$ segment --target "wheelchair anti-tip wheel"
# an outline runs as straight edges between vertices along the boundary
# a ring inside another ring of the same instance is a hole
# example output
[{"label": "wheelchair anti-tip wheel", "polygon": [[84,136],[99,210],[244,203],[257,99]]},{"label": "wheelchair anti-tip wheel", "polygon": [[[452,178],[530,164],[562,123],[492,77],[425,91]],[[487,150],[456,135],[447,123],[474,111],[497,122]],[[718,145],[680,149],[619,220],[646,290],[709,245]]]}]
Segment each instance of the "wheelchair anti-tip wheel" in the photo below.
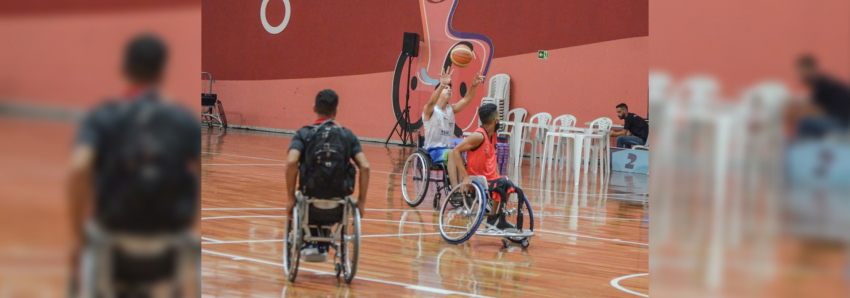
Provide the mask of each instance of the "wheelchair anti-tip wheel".
[{"label": "wheelchair anti-tip wheel", "polygon": [[285,226],[284,230],[286,239],[283,242],[283,263],[284,271],[287,276],[289,281],[294,281],[297,276],[297,272],[300,258],[300,251],[302,246],[301,231],[301,224],[300,208],[296,206],[293,211],[293,215],[285,221]]},{"label": "wheelchair anti-tip wheel", "polygon": [[430,157],[424,152],[420,150],[413,153],[407,160],[403,168],[401,185],[403,197],[406,203],[412,207],[416,207],[421,204],[426,194],[430,178]]},{"label": "wheelchair anti-tip wheel", "polygon": [[[530,204],[525,196],[520,197],[517,193],[516,200],[507,200],[504,209],[506,221],[516,226],[517,230],[522,231],[533,231],[534,225],[533,213],[532,213]],[[520,244],[524,247],[529,247],[529,237],[505,237],[509,240],[514,243]]]},{"label": "wheelchair anti-tip wheel", "polygon": [[[470,184],[457,187],[445,198],[440,211],[440,217],[439,226],[441,235],[449,244],[458,244],[464,242],[474,235],[484,216],[485,194],[481,185],[474,181]],[[465,196],[461,191],[464,187],[467,191]]]}]

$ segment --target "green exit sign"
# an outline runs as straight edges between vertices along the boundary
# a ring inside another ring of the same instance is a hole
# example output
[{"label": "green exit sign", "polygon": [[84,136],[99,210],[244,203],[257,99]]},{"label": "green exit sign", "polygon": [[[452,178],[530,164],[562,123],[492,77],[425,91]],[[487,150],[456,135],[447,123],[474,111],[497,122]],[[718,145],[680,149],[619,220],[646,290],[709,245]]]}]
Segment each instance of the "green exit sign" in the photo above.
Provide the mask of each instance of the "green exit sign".
[{"label": "green exit sign", "polygon": [[548,59],[548,51],[540,50],[538,52],[538,58],[541,59]]}]

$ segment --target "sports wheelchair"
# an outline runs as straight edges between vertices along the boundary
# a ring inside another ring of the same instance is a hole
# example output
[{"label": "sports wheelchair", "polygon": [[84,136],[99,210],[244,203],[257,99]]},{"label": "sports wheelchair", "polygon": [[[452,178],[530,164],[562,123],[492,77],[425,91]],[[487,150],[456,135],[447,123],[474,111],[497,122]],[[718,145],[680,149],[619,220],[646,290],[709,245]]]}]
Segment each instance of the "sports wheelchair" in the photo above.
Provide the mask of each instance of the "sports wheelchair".
[{"label": "sports wheelchair", "polygon": [[[350,283],[354,278],[357,268],[361,234],[360,214],[356,206],[355,200],[350,197],[335,199],[321,199],[305,197],[298,190],[296,194],[297,202],[291,217],[284,223],[285,239],[283,246],[283,258],[284,270],[290,281],[294,281],[297,275],[301,251],[308,242],[323,242],[330,243],[330,247],[334,248],[334,261],[337,278],[342,274],[346,283]],[[330,220],[325,219],[310,221],[310,206],[319,209],[330,210],[339,206],[343,206],[342,214],[338,218]],[[311,228],[321,231],[327,229],[331,231],[331,235],[312,235]]]},{"label": "sports wheelchair", "polygon": [[[423,148],[418,148],[417,151],[410,155],[406,161],[402,171],[402,179],[401,184],[402,194],[405,201],[409,206],[416,207],[420,205],[426,196],[430,182],[434,183],[436,187],[436,192],[434,196],[433,205],[434,210],[439,210],[440,200],[442,195],[448,195],[451,190],[446,163],[445,162],[433,163],[427,150]],[[432,171],[441,171],[443,177],[439,178],[432,178]]]},{"label": "sports wheelchair", "polygon": [[108,231],[93,221],[85,225],[86,245],[80,253],[78,270],[69,297],[91,298],[96,297],[170,297],[177,298],[195,296],[200,297],[200,240],[191,231],[148,235],[128,234]]},{"label": "sports wheelchair", "polygon": [[[484,222],[485,227],[484,231],[477,231],[485,215],[489,213],[495,201],[491,200],[487,181],[484,176],[470,176],[472,183],[457,187],[448,194],[440,209],[439,229],[444,240],[451,244],[459,244],[465,242],[475,234],[493,237],[502,237],[503,247],[507,248],[511,242],[520,244],[524,249],[530,245],[530,239],[533,235],[534,221],[529,201],[523,195],[522,199],[514,193],[501,196],[504,203],[501,210],[505,215],[505,221],[515,226],[515,229],[502,230]],[[525,215],[529,216],[526,229]]]}]

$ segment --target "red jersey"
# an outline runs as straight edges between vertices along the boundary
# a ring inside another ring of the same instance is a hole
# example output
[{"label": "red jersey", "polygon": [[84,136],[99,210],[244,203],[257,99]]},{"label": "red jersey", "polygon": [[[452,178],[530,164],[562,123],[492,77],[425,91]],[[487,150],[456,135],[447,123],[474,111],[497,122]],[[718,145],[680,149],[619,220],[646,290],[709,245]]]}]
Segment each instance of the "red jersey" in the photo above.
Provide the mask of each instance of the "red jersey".
[{"label": "red jersey", "polygon": [[488,181],[499,179],[500,177],[497,170],[497,157],[495,143],[493,141],[495,138],[495,134],[488,136],[484,128],[480,127],[474,132],[483,134],[485,137],[481,145],[477,148],[467,152],[467,171],[470,176],[485,176]]}]

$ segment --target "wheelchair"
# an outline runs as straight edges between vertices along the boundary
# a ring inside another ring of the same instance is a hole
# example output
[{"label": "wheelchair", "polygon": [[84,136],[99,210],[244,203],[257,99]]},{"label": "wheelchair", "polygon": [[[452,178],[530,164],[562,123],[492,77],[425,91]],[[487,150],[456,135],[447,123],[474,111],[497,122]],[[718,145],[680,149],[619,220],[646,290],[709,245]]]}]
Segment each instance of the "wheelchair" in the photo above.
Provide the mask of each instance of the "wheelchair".
[{"label": "wheelchair", "polygon": [[[434,196],[433,205],[434,210],[439,210],[440,201],[442,195],[448,195],[451,190],[448,174],[447,167],[444,162],[438,163],[432,163],[430,155],[426,149],[418,147],[417,151],[410,155],[406,161],[402,171],[402,180],[401,184],[402,194],[405,201],[409,206],[416,207],[420,205],[427,194],[429,183],[432,182],[436,185],[436,192]],[[442,178],[432,178],[432,171],[440,171],[442,174]]]},{"label": "wheelchair", "polygon": [[86,245],[80,253],[77,277],[71,289],[70,297],[92,298],[99,297],[171,297],[175,298],[190,297],[188,292],[196,291],[193,296],[200,297],[200,240],[190,232],[152,235],[133,235],[109,232],[93,222],[89,222],[85,227]]},{"label": "wheelchair", "polygon": [[[470,184],[456,188],[449,193],[440,210],[439,230],[444,240],[451,244],[460,244],[466,241],[474,235],[494,237],[501,237],[504,249],[509,247],[510,243],[517,243],[526,249],[530,244],[530,237],[534,236],[533,230],[534,222],[530,204],[526,197],[521,198],[514,193],[503,198],[504,204],[502,208],[506,221],[516,226],[517,229],[501,230],[484,222],[484,231],[477,231],[482,223],[484,216],[492,210],[494,201],[490,199],[488,184],[484,176],[469,176],[473,179]],[[526,221],[526,214],[528,218],[527,228],[525,228]],[[465,187],[466,193],[461,192]]]},{"label": "wheelchair", "polygon": [[[290,282],[294,282],[297,276],[301,250],[310,242],[328,242],[335,252],[333,260],[337,278],[342,275],[346,283],[351,283],[356,273],[361,240],[361,220],[359,211],[356,207],[356,201],[350,197],[343,199],[321,199],[304,197],[299,190],[296,194],[297,202],[292,215],[285,223],[285,239],[283,246],[283,268]],[[311,224],[310,218],[310,206],[325,205],[320,209],[335,208],[342,204],[343,211],[338,220],[332,224]],[[311,228],[321,231],[328,228],[332,235],[312,235]]]}]

